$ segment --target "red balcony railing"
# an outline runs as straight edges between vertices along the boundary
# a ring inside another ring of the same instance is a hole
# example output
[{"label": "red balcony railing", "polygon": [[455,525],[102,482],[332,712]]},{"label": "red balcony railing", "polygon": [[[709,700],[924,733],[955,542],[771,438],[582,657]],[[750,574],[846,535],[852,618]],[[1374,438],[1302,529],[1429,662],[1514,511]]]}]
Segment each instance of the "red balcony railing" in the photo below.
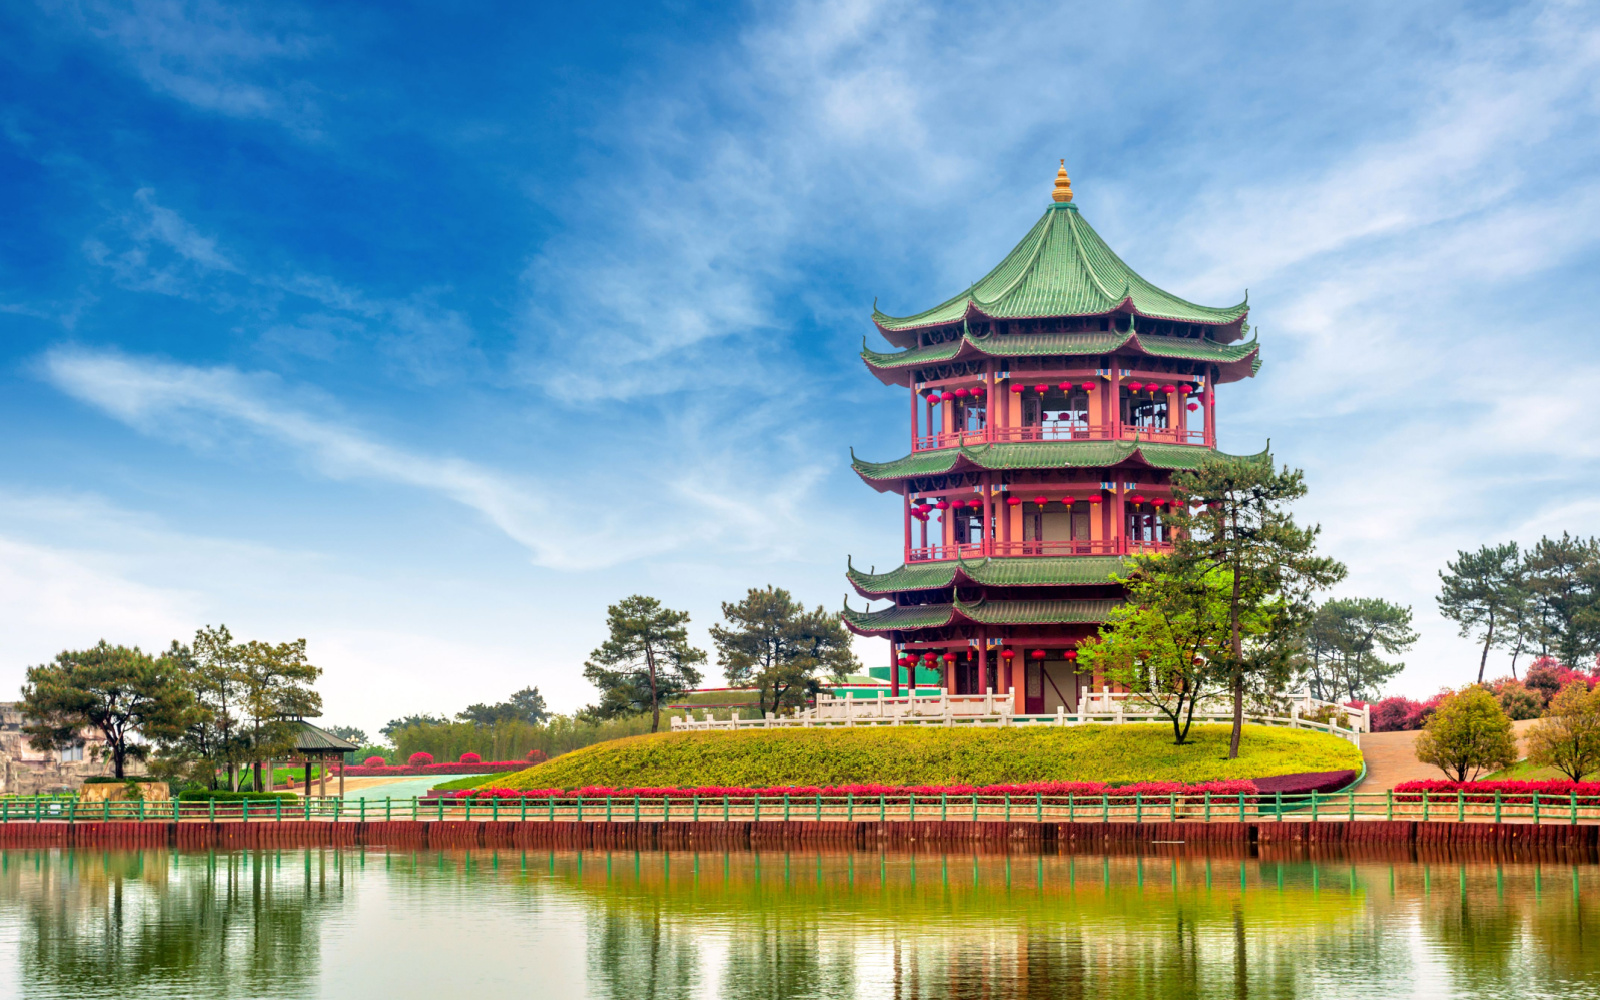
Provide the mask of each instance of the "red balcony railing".
[{"label": "red balcony railing", "polygon": [[1049,421],[1043,424],[1018,427],[991,427],[975,430],[945,432],[916,436],[913,442],[913,451],[932,450],[957,446],[993,443],[1132,439],[1137,435],[1140,440],[1149,442],[1203,445],[1208,441],[1204,430],[1137,426],[1126,424],[1090,424],[1065,421]]},{"label": "red balcony railing", "polygon": [[986,544],[935,545],[911,548],[906,554],[906,562],[921,562],[942,561],[958,558],[975,559],[987,556],[1008,557],[1094,555],[1122,555],[1138,553],[1171,551],[1171,543],[1123,539],[1098,540],[990,542]]}]

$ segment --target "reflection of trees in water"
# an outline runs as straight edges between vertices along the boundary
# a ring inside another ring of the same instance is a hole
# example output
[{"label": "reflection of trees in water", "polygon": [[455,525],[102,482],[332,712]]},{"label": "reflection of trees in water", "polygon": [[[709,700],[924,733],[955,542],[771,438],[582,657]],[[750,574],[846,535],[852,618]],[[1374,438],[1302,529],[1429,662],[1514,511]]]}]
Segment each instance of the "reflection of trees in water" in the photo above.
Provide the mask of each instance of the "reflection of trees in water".
[{"label": "reflection of trees in water", "polygon": [[855,973],[850,948],[826,948],[823,934],[814,915],[808,919],[792,911],[754,915],[753,921],[732,928],[720,996],[733,1000],[766,1000],[777,997],[844,997],[854,995]]},{"label": "reflection of trees in water", "polygon": [[49,996],[133,996],[143,991],[190,992],[218,997],[277,994],[315,980],[319,963],[318,931],[323,917],[339,908],[346,894],[342,867],[335,852],[262,852],[188,855],[163,852],[110,852],[0,851],[0,906],[19,926],[18,966],[28,993]]},{"label": "reflection of trees in water", "polygon": [[589,931],[589,972],[591,983],[599,996],[616,1000],[674,1000],[697,996],[699,961],[696,947],[690,936],[670,930],[663,917],[664,902],[653,911],[642,913],[630,908],[609,906],[592,916]]}]

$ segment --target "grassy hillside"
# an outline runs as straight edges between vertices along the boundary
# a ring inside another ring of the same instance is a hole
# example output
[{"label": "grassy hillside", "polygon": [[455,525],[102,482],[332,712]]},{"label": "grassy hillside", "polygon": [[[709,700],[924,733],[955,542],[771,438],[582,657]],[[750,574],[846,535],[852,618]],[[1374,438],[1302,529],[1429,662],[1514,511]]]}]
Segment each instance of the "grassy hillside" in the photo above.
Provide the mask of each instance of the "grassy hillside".
[{"label": "grassy hillside", "polygon": [[749,786],[808,786],[856,783],[913,784],[990,784],[1038,781],[1108,781],[1173,780],[1191,782],[1361,768],[1361,752],[1349,742],[1323,733],[1246,725],[1239,759],[1226,760],[1229,729],[1221,725],[1194,726],[1189,744],[1173,746],[1170,726],[1129,724],[1067,727],[950,728],[915,726],[884,728],[781,729],[728,732],[665,733],[621,739],[594,745],[482,785],[506,788]]}]

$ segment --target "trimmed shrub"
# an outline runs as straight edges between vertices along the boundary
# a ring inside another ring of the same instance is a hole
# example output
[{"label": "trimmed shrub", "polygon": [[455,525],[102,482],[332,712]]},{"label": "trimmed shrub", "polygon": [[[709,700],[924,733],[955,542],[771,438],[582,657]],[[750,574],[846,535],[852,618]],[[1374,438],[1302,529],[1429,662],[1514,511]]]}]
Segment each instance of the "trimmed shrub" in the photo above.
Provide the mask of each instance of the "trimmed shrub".
[{"label": "trimmed shrub", "polygon": [[464,763],[481,763],[482,757],[477,753],[469,751],[460,755],[459,762]]},{"label": "trimmed shrub", "polygon": [[1544,706],[1540,696],[1516,680],[1505,680],[1499,684],[1495,691],[1496,698],[1505,714],[1514,721],[1538,718]]},{"label": "trimmed shrub", "polygon": [[225,790],[189,789],[179,793],[178,798],[182,801],[223,801],[227,802],[248,801],[272,801],[283,800],[298,801],[299,797],[293,793],[235,792]]},{"label": "trimmed shrub", "polygon": [[362,764],[367,767],[380,767],[387,766],[387,762],[384,757],[375,755],[367,758]]},{"label": "trimmed shrub", "polygon": [[1359,770],[1341,770],[1339,771],[1316,772],[1268,777],[1255,779],[1254,783],[1259,791],[1265,793],[1308,794],[1314,791],[1321,793],[1337,791],[1345,787],[1359,775]]},{"label": "trimmed shrub", "polygon": [[1132,802],[1135,795],[1202,797],[1208,792],[1214,795],[1253,795],[1259,790],[1256,781],[1233,780],[1187,784],[1179,782],[1141,782],[1119,785],[1100,782],[1049,782],[985,785],[896,786],[871,784],[813,787],[809,786],[661,788],[616,788],[591,786],[573,790],[545,789],[472,788],[454,792],[450,797],[478,799],[559,798],[612,798],[689,799],[696,798],[744,800],[758,796],[843,797],[847,795],[903,801],[913,795],[924,797],[943,795],[964,796],[1041,796],[1047,804],[1065,804],[1071,796],[1110,796],[1113,802]]},{"label": "trimmed shrub", "polygon": [[423,765],[430,765],[434,763],[434,759],[433,755],[424,751],[419,751],[411,754],[408,758],[408,763],[414,766]]},{"label": "trimmed shrub", "polygon": [[525,758],[529,762],[535,764],[542,763],[550,759],[548,755],[542,750],[536,748],[529,751]]},{"label": "trimmed shrub", "polygon": [[1600,805],[1600,781],[1577,782],[1562,780],[1538,781],[1482,781],[1418,780],[1399,783],[1394,789],[1396,801],[1420,802],[1423,791],[1453,798],[1458,791],[1464,793],[1465,801],[1474,803],[1493,802],[1498,791],[1502,803],[1521,804],[1531,803],[1533,794],[1565,797],[1576,794],[1580,805]]},{"label": "trimmed shrub", "polygon": [[1238,760],[1225,759],[1230,727],[1212,724],[1196,725],[1185,745],[1173,745],[1170,727],[1146,724],[1057,727],[842,727],[665,733],[608,742],[569,753],[506,779],[503,788],[648,787],[837,787],[870,783],[891,786],[955,786],[1074,781],[1108,782],[1227,780],[1361,768],[1361,751],[1344,739],[1311,730],[1247,725]]},{"label": "trimmed shrub", "polygon": [[344,773],[350,777],[368,777],[426,775],[482,775],[488,773],[503,773],[525,770],[530,766],[527,761],[515,760],[511,761],[487,761],[476,763],[455,762],[418,765],[409,764],[347,767]]}]

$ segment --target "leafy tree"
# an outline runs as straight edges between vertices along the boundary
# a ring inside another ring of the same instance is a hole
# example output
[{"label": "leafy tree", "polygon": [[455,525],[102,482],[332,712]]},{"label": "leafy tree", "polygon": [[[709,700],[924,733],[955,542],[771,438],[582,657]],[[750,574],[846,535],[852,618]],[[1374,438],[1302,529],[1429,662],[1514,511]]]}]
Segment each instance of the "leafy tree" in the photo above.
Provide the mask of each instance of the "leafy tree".
[{"label": "leafy tree", "polygon": [[635,594],[608,608],[607,623],[611,637],[591,654],[583,673],[601,692],[601,701],[587,711],[594,718],[607,719],[649,711],[652,732],[658,732],[661,702],[685,692],[699,684],[701,676],[695,665],[706,660],[706,653],[689,645],[687,634],[688,613],[664,608],[658,599]]},{"label": "leafy tree", "polygon": [[359,746],[365,746],[368,742],[368,737],[365,731],[359,727],[349,726],[330,726],[325,729],[333,735],[355,743]]},{"label": "leafy tree", "polygon": [[1386,661],[1377,655],[1379,651],[1391,655],[1407,652],[1419,637],[1411,628],[1412,611],[1378,598],[1348,598],[1329,601],[1316,609],[1310,620],[1305,638],[1307,678],[1318,699],[1335,700],[1341,696],[1353,699],[1372,700],[1387,681],[1404,669],[1404,663]]},{"label": "leafy tree", "polygon": [[1600,769],[1600,687],[1592,691],[1580,680],[1568,684],[1550,703],[1544,717],[1530,728],[1524,738],[1529,761],[1539,766],[1555,768],[1575,782]]},{"label": "leafy tree", "polygon": [[273,644],[252,640],[239,647],[237,662],[242,697],[241,707],[250,724],[247,733],[248,759],[255,761],[256,787],[261,788],[262,761],[292,753],[298,728],[294,720],[321,715],[321,696],[311,686],[322,671],[307,660],[306,640],[302,639]]},{"label": "leafy tree", "polygon": [[393,741],[399,731],[408,727],[417,726],[427,726],[448,725],[450,720],[441,716],[418,714],[414,714],[390,720],[380,729],[380,734]]},{"label": "leafy tree", "polygon": [[[1079,646],[1080,669],[1092,670],[1125,687],[1171,722],[1175,745],[1185,742],[1197,704],[1209,694],[1210,685],[1226,679],[1213,664],[1225,657],[1232,644],[1230,610],[1231,582],[1225,570],[1213,570],[1198,578],[1183,572],[1190,567],[1162,555],[1136,557],[1132,571],[1122,580],[1128,600],[1114,608],[1095,639]],[[1250,609],[1240,625],[1245,644],[1251,644],[1270,627],[1260,612]],[[1263,612],[1270,618],[1274,609]]]},{"label": "leafy tree", "polygon": [[840,679],[859,665],[851,650],[850,636],[838,616],[819,607],[809,612],[784,589],[771,587],[750,589],[742,602],[721,604],[728,627],[714,626],[709,631],[718,649],[719,661],[731,685],[756,687],[760,712],[777,711],[787,697],[814,695],[820,690],[819,671]]},{"label": "leafy tree", "polygon": [[27,682],[22,689],[22,712],[27,721],[23,728],[35,750],[53,750],[75,745],[85,727],[99,732],[117,778],[124,778],[126,761],[145,759],[151,747],[138,738],[159,739],[172,735],[184,725],[193,701],[176,669],[164,658],[158,661],[134,647],[110,646],[102,639],[93,649],[61,652],[52,663],[27,668]]},{"label": "leafy tree", "polygon": [[1539,695],[1520,682],[1508,679],[1501,683],[1494,691],[1496,699],[1507,716],[1514,721],[1518,721],[1538,718],[1543,710],[1543,701]]},{"label": "leafy tree", "polygon": [[[1228,573],[1230,591],[1228,599],[1229,644],[1216,663],[1225,672],[1234,702],[1229,759],[1237,758],[1242,731],[1245,689],[1252,681],[1267,682],[1285,675],[1312,606],[1311,595],[1316,589],[1336,584],[1346,573],[1342,563],[1313,553],[1320,527],[1300,528],[1285,508],[1306,493],[1302,471],[1276,470],[1269,455],[1258,461],[1211,457],[1195,470],[1173,475],[1174,492],[1183,500],[1166,516],[1176,538],[1173,557],[1184,575],[1204,577],[1216,569]],[[1254,644],[1246,647],[1246,622],[1272,609],[1267,627]],[[1190,504],[1200,504],[1200,511],[1190,513]]]},{"label": "leafy tree", "polygon": [[1478,685],[1445,696],[1416,739],[1415,752],[1418,760],[1438,767],[1456,781],[1469,781],[1481,771],[1497,770],[1511,765],[1516,759],[1516,745],[1511,722],[1491,693]]},{"label": "leafy tree", "polygon": [[481,725],[491,725],[504,721],[521,721],[536,725],[549,717],[544,698],[536,687],[529,687],[516,692],[506,701],[492,705],[474,704],[456,716],[459,720]]},{"label": "leafy tree", "polygon": [[1564,664],[1575,665],[1593,661],[1600,648],[1600,540],[1575,538],[1564,532],[1559,540],[1542,538],[1526,557],[1527,586],[1533,603],[1532,626],[1541,655],[1553,655]]},{"label": "leafy tree", "polygon": [[1457,559],[1446,564],[1448,572],[1440,571],[1442,587],[1437,599],[1441,615],[1458,624],[1460,636],[1481,639],[1482,647],[1477,682],[1483,683],[1489,650],[1496,645],[1504,645],[1508,638],[1521,638],[1514,626],[1526,617],[1525,611],[1528,599],[1527,575],[1517,542],[1482,547],[1476,552],[1459,551]]}]

